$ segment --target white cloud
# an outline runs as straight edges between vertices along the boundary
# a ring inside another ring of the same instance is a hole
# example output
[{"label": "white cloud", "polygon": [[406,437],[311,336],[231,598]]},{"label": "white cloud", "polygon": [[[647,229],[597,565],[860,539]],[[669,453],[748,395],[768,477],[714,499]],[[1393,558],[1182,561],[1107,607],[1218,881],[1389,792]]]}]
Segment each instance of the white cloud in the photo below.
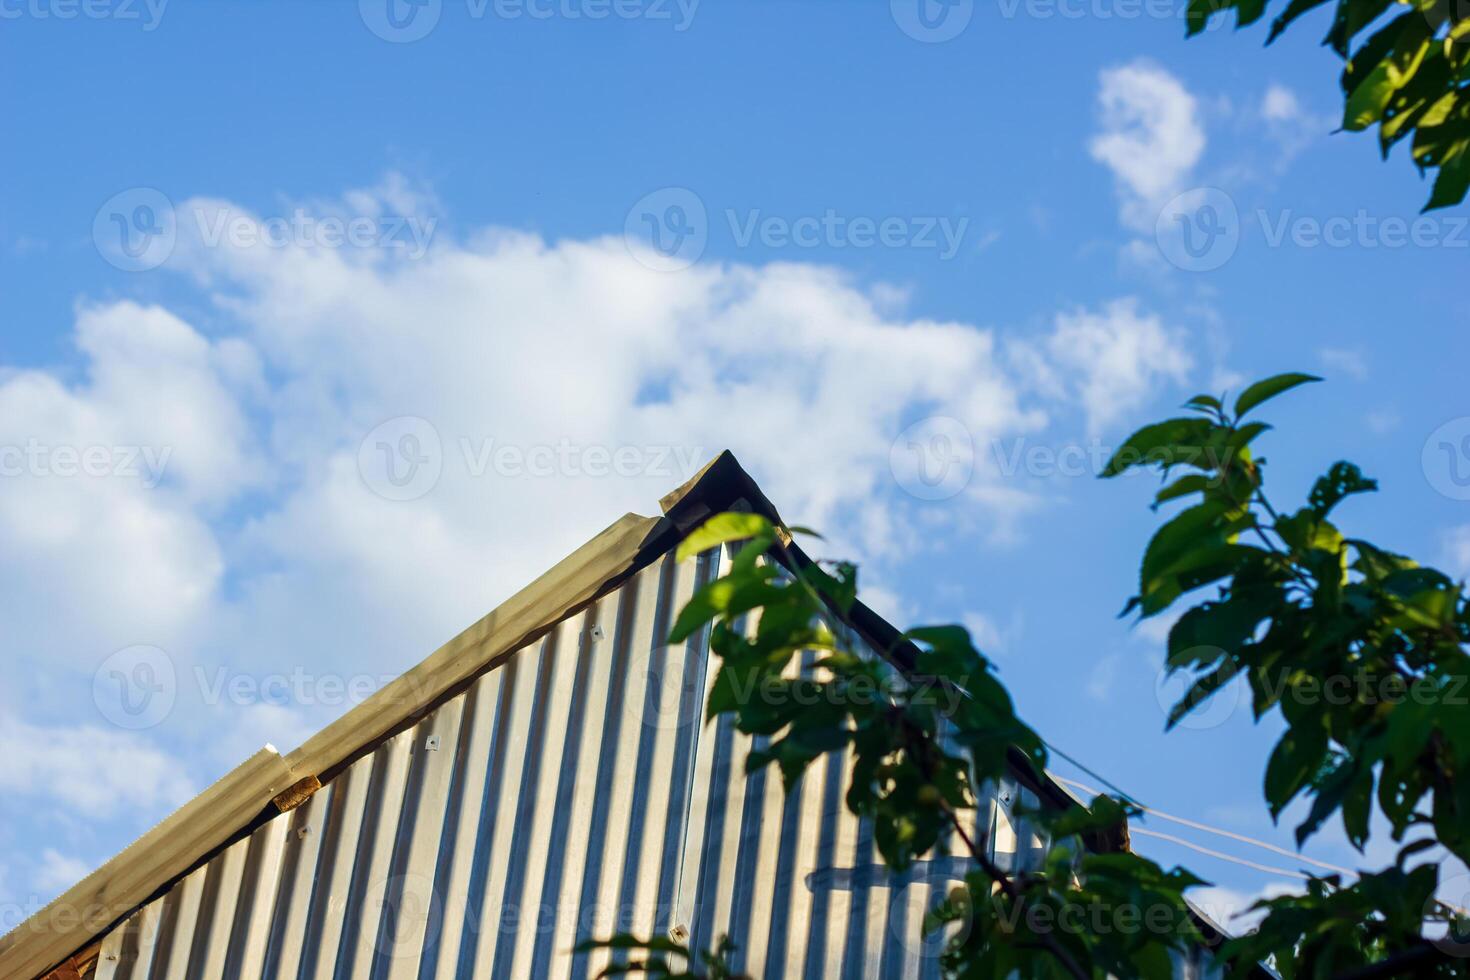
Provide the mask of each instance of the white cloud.
[{"label": "white cloud", "polygon": [[1369,411],[1365,416],[1365,423],[1371,432],[1377,435],[1385,435],[1397,427],[1401,420],[1397,412],[1390,408]]},{"label": "white cloud", "polygon": [[[203,247],[183,221],[174,266],[192,276],[218,311],[209,336],[165,310],[123,302],[82,308],[76,324],[85,370],[76,382],[42,371],[0,374],[0,444],[142,444],[171,449],[162,482],[29,476],[0,483],[0,546],[11,559],[0,578],[0,610],[16,648],[71,668],[48,674],[47,704],[91,711],[89,670],[116,648],[149,643],[166,649],[180,669],[179,705],[159,733],[211,736],[210,775],[267,741],[287,747],[349,705],[209,704],[189,681],[196,665],[259,678],[298,670],[388,677],[406,668],[627,510],[644,513],[720,448],[733,448],[788,517],[828,531],[830,553],[867,561],[870,582],[919,525],[1005,538],[1037,500],[1024,485],[982,468],[953,506],[927,506],[903,493],[889,469],[891,442],[917,416],[956,418],[980,447],[1041,430],[1053,408],[1079,405],[1096,431],[1131,413],[1191,364],[1175,332],[1128,300],[1059,315],[1050,333],[1015,345],[983,325],[909,317],[893,290],[865,290],[829,267],[701,265],[674,276],[645,268],[617,238],[555,242],[496,229],[457,242],[442,234],[420,261],[368,251],[294,247]],[[183,786],[173,761],[144,740],[86,727],[47,731],[71,800],[101,798],[156,811]],[[417,499],[390,501],[372,490],[358,458],[365,439],[382,421],[406,415],[429,421],[442,475]],[[374,213],[419,207],[426,198],[391,180],[338,206]],[[496,449],[552,452],[552,471],[517,475],[496,468]],[[593,454],[633,448],[634,474],[589,475]],[[0,785],[31,786],[41,770],[26,761],[1,761]],[[128,786],[114,785],[83,766],[87,758],[112,760],[129,773]],[[881,605],[901,608],[896,596],[877,593]]]},{"label": "white cloud", "polygon": [[31,878],[37,888],[52,894],[59,894],[78,882],[94,869],[89,863],[77,857],[62,854],[53,848],[45,848],[42,853],[39,866]]},{"label": "white cloud", "polygon": [[1447,574],[1461,577],[1470,577],[1470,524],[1453,527],[1445,530],[1440,535],[1441,561]]},{"label": "white cloud", "polygon": [[[80,310],[75,334],[87,368],[82,380],[69,385],[51,373],[21,370],[0,379],[0,540],[8,559],[0,573],[0,614],[16,652],[88,662],[148,635],[172,639],[198,622],[224,570],[224,558],[209,519],[214,508],[255,484],[262,475],[249,447],[248,426],[232,378],[251,371],[249,349],[238,340],[211,343],[177,318],[157,308],[125,302]],[[86,615],[43,615],[64,595],[65,609],[86,611]]]},{"label": "white cloud", "polygon": [[1272,83],[1267,89],[1263,97],[1260,111],[1264,119],[1275,122],[1292,120],[1300,116],[1302,110],[1294,92],[1285,86],[1278,83]]},{"label": "white cloud", "polygon": [[1024,627],[1024,621],[1019,610],[1015,610],[1003,625],[993,615],[977,612],[966,613],[962,618],[962,623],[969,631],[975,644],[981,652],[992,658],[1004,657],[1010,653],[1020,638]]},{"label": "white cloud", "polygon": [[1207,138],[1199,117],[1198,102],[1175,75],[1142,59],[1128,64],[1103,70],[1099,77],[1099,131],[1088,146],[1092,157],[1113,171],[1121,201],[1121,221],[1133,231],[1151,233],[1161,207],[1186,188],[1187,179],[1204,152]]},{"label": "white cloud", "polygon": [[1282,84],[1273,82],[1267,87],[1258,110],[1259,117],[1264,127],[1265,135],[1274,143],[1277,154],[1273,168],[1280,173],[1314,140],[1334,128],[1334,120],[1329,116],[1311,112],[1293,90]]},{"label": "white cloud", "polygon": [[1120,667],[1124,661],[1124,654],[1117,652],[1100,657],[1095,663],[1085,683],[1085,690],[1089,698],[1095,701],[1104,702],[1109,699],[1115,687]]},{"label": "white cloud", "polygon": [[1160,385],[1185,381],[1194,363],[1180,331],[1167,327],[1159,317],[1141,312],[1135,299],[1114,300],[1098,310],[1077,309],[1059,314],[1041,356],[1030,361],[1050,387],[1081,406],[1086,415],[1089,434],[1100,434],[1153,399]]},{"label": "white cloud", "polygon": [[1338,348],[1323,348],[1319,353],[1322,362],[1329,369],[1356,380],[1363,380],[1367,378],[1369,371],[1367,360],[1362,352],[1354,349]]},{"label": "white cloud", "polygon": [[1139,621],[1135,628],[1135,632],[1146,641],[1162,647],[1167,645],[1169,633],[1182,615],[1184,610],[1179,607]]},{"label": "white cloud", "polygon": [[63,803],[101,817],[134,807],[149,813],[179,805],[193,793],[178,761],[138,735],[91,726],[47,727],[30,725],[13,718],[0,718],[0,790],[8,795]]}]

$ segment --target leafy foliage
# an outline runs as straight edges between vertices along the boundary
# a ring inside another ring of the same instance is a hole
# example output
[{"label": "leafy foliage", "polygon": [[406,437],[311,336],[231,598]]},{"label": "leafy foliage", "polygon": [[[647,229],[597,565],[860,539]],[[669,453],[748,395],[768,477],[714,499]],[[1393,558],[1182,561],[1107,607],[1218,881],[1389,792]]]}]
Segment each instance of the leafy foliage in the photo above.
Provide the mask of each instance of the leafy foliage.
[{"label": "leafy foliage", "polygon": [[[1420,170],[1438,169],[1427,210],[1460,203],[1470,187],[1470,101],[1464,93],[1470,70],[1470,27],[1466,5],[1458,0],[1337,0],[1324,44],[1332,48],[1346,63],[1339,82],[1344,96],[1343,129],[1357,132],[1377,124],[1381,152],[1385,159],[1394,145],[1412,135],[1411,157]],[[1238,28],[1253,24],[1267,12],[1268,0],[1188,0],[1187,21],[1190,36],[1205,30],[1212,17],[1234,9]],[[1328,0],[1288,0],[1272,23],[1266,43],[1272,42],[1302,15],[1326,4]]]},{"label": "leafy foliage", "polygon": [[[1106,478],[1144,467],[1164,475],[1153,507],[1179,506],[1144,549],[1137,593],[1124,609],[1149,618],[1191,600],[1168,632],[1167,667],[1190,675],[1190,688],[1168,716],[1171,726],[1236,680],[1249,685],[1257,718],[1277,715],[1285,730],[1266,765],[1263,795],[1274,818],[1300,797],[1311,802],[1296,834],[1300,844],[1336,815],[1361,851],[1376,809],[1399,842],[1415,831],[1394,866],[1346,884],[1334,877],[1313,878],[1306,892],[1258,903],[1266,917],[1257,931],[1221,945],[1218,954],[1233,971],[1272,961],[1286,980],[1367,975],[1466,976],[1470,961],[1443,955],[1423,937],[1425,919],[1454,917],[1435,900],[1438,868],[1409,860],[1437,843],[1463,860],[1470,858],[1470,672],[1463,646],[1470,637],[1470,607],[1460,585],[1440,572],[1340,531],[1333,520],[1339,505],[1378,486],[1350,463],[1338,462],[1313,485],[1304,506],[1283,515],[1264,494],[1265,461],[1251,447],[1271,426],[1241,417],[1315,377],[1286,373],[1248,386],[1227,411],[1225,399],[1201,394],[1184,405],[1192,414],[1144,426],[1125,441],[1101,473]],[[747,771],[775,765],[789,793],[816,759],[840,751],[850,772],[846,807],[870,822],[884,863],[898,871],[958,840],[971,864],[967,877],[926,917],[925,929],[945,936],[942,966],[950,978],[1172,977],[1174,956],[1201,941],[1183,896],[1202,881],[1180,868],[1166,870],[1134,853],[1086,848],[1138,812],[1130,803],[1100,795],[1087,806],[1024,812],[1049,844],[1043,867],[1011,873],[997,866],[987,841],[968,832],[979,788],[1013,775],[1016,764],[1044,779],[1046,743],[1019,717],[993,666],[959,625],[919,627],[877,658],[853,639],[846,623],[856,598],[857,570],[851,563],[811,564],[787,546],[791,533],[757,514],[719,514],[685,539],[681,559],[721,546],[733,552],[726,574],[697,591],[676,619],[669,642],[679,642],[707,627],[720,664],[706,716],[729,715],[741,732],[765,738],[746,760]],[[671,940],[622,937],[602,943],[647,954],[610,971],[666,977],[729,977],[727,941],[713,954],[694,954]]]},{"label": "leafy foliage", "polygon": [[[1273,819],[1301,796],[1311,803],[1295,834],[1300,845],[1336,814],[1354,846],[1363,850],[1375,806],[1400,842],[1414,828],[1432,828],[1434,839],[1462,860],[1470,859],[1470,698],[1470,665],[1463,648],[1470,635],[1470,609],[1459,585],[1440,572],[1341,532],[1331,519],[1345,499],[1378,489],[1352,463],[1338,462],[1314,484],[1304,507],[1280,514],[1264,494],[1265,460],[1253,458],[1240,416],[1269,398],[1316,378],[1293,374],[1268,379],[1246,389],[1229,415],[1218,400],[1185,403],[1198,416],[1170,420],[1139,431],[1152,456],[1118,453],[1104,474],[1112,476],[1138,466],[1197,471],[1161,489],[1154,502],[1194,501],[1159,528],[1144,554],[1138,594],[1128,604],[1146,617],[1162,613],[1185,595],[1210,586],[1216,592],[1185,611],[1168,633],[1168,668],[1189,673],[1192,685],[1168,716],[1171,726],[1238,677],[1250,684],[1256,718],[1277,713],[1287,727],[1267,762],[1263,792]],[[1392,868],[1344,887],[1333,878],[1314,881],[1308,895],[1275,899],[1259,934],[1231,945],[1227,954],[1243,961],[1274,954],[1288,976],[1334,976],[1419,940],[1437,880],[1433,866]]]},{"label": "leafy foliage", "polygon": [[[960,625],[920,627],[903,636],[903,647],[878,658],[855,642],[844,622],[856,597],[857,568],[849,563],[810,564],[798,559],[783,544],[789,533],[756,514],[718,514],[688,537],[678,553],[682,559],[721,545],[734,551],[726,573],[691,596],[672,628],[669,642],[681,642],[708,625],[712,651],[721,661],[707,704],[707,717],[730,715],[739,731],[766,738],[746,759],[746,769],[776,766],[789,793],[814,761],[834,751],[846,753],[851,775],[845,799],[849,811],[871,821],[877,846],[887,866],[898,871],[959,839],[974,869],[926,923],[950,937],[945,957],[950,976],[1101,977],[1111,974],[1163,979],[1172,975],[1170,950],[1183,950],[1197,938],[1182,893],[1198,880],[1178,869],[1167,871],[1133,853],[1087,854],[1075,838],[1119,825],[1128,811],[1119,801],[1100,796],[1090,808],[1027,813],[1027,821],[1058,843],[1042,869],[1012,875],[993,863],[988,841],[971,837],[977,788],[1012,776],[1016,752],[1039,779],[1047,758],[1043,741],[1020,717],[992,665]],[[671,954],[673,947],[659,939],[651,950]]]}]

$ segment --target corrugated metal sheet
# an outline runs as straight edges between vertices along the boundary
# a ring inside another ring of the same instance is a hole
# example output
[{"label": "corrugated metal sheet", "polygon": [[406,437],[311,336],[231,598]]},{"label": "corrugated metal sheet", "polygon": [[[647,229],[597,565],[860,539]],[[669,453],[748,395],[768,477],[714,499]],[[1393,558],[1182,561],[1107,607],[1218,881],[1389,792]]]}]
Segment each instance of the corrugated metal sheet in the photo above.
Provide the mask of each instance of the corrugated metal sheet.
[{"label": "corrugated metal sheet", "polygon": [[[473,683],[471,688],[352,765],[300,808],[269,821],[195,871],[104,938],[98,980],[328,980],[429,980],[546,977],[586,980],[605,966],[607,953],[573,954],[579,940],[626,929],[645,935],[681,930],[699,947],[728,932],[739,946],[739,965],[756,977],[937,977],[937,942],[920,940],[922,914],[964,873],[960,859],[937,856],[899,877],[883,868],[868,827],[843,806],[845,758],[834,755],[814,766],[789,797],[774,772],[743,773],[751,741],[724,721],[704,725],[701,711],[716,670],[703,635],[675,648],[661,644],[675,611],[717,570],[709,556],[695,564],[660,560]],[[1009,865],[1031,860],[1039,843],[1009,821],[1010,787],[1001,787],[974,817]]]}]

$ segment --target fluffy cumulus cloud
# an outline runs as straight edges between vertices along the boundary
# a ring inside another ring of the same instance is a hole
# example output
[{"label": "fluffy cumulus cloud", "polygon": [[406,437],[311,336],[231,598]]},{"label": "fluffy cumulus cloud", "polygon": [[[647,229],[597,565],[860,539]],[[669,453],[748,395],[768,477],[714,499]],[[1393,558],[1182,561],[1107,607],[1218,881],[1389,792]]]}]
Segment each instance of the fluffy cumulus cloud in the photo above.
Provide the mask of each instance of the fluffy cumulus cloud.
[{"label": "fluffy cumulus cloud", "polygon": [[[899,433],[926,416],[953,420],[976,446],[1036,431],[1070,412],[1096,431],[1137,410],[1152,383],[1177,380],[1190,365],[1175,333],[1130,302],[1065,312],[1041,335],[1016,343],[989,327],[908,316],[895,298],[821,266],[701,264],[676,274],[658,271],[617,237],[557,242],[494,228],[458,240],[439,232],[421,256],[388,249],[325,248],[239,234],[263,218],[228,202],[200,200],[182,204],[178,244],[166,269],[198,287],[203,318],[125,301],[79,307],[75,325],[78,371],[0,370],[0,447],[20,448],[0,485],[0,608],[10,648],[40,668],[0,708],[0,791],[88,809],[125,808],[151,820],[265,740],[286,750],[353,700],[404,669],[626,511],[646,513],[720,449],[733,449],[789,517],[830,530],[834,549],[875,564],[901,561],[910,509],[992,530],[1027,510],[1027,490],[980,466],[950,507],[918,499],[893,474],[891,454]],[[163,648],[177,687],[177,708],[142,734],[106,727],[93,701],[92,673],[111,652],[137,643]],[[433,207],[431,199],[395,179],[320,210],[371,217]],[[52,882],[74,867],[59,855],[31,875]],[[1119,142],[1097,150],[1131,172],[1134,152]],[[74,727],[42,727],[39,712],[80,720]],[[235,231],[208,242],[222,214]],[[1135,66],[1112,83],[1138,85]],[[1125,129],[1126,95],[1114,96]]]},{"label": "fluffy cumulus cloud", "polygon": [[1120,218],[1126,227],[1139,232],[1151,232],[1161,207],[1188,187],[1188,179],[1206,148],[1206,137],[1197,100],[1178,78],[1160,66],[1141,60],[1103,70],[1099,78],[1098,107],[1098,131],[1088,146],[1092,157],[1112,171],[1120,199]]},{"label": "fluffy cumulus cloud", "polygon": [[31,725],[12,717],[0,718],[0,792],[13,799],[28,798],[58,802],[96,816],[110,816],[120,808],[137,808],[153,811],[170,809],[185,801],[192,793],[191,784],[182,774],[177,760],[137,735],[97,725],[63,727]]},{"label": "fluffy cumulus cloud", "polygon": [[1034,360],[1054,391],[1063,392],[1084,410],[1090,436],[1107,432],[1148,402],[1160,385],[1183,383],[1194,364],[1183,333],[1168,326],[1160,317],[1143,312],[1134,299],[1115,300],[1096,310],[1076,309],[1057,314],[1054,326]]},{"label": "fluffy cumulus cloud", "polygon": [[1266,89],[1257,111],[1265,135],[1274,145],[1276,159],[1272,169],[1280,173],[1317,138],[1335,129],[1335,121],[1331,116],[1312,112],[1292,89],[1274,81]]},{"label": "fluffy cumulus cloud", "polygon": [[[176,638],[198,623],[224,571],[223,553],[208,520],[212,510],[250,487],[260,472],[248,448],[248,425],[230,379],[242,371],[243,350],[237,342],[210,343],[187,324],[163,310],[123,302],[79,311],[74,338],[86,365],[86,376],[70,386],[52,372],[18,371],[0,378],[0,533],[8,559],[0,570],[0,616],[9,626],[7,639],[18,656],[49,660],[63,650],[96,650],[99,643],[131,637]],[[36,616],[38,610],[53,609],[62,595],[67,608],[87,610],[86,617]]]}]

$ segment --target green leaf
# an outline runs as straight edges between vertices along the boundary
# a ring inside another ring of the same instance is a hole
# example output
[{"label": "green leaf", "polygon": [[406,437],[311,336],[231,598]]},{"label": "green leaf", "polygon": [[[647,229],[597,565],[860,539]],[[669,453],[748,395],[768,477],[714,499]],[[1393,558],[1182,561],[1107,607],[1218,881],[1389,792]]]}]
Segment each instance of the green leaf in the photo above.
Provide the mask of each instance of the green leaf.
[{"label": "green leaf", "polygon": [[1343,761],[1325,775],[1317,777],[1312,806],[1306,819],[1295,829],[1295,839],[1299,847],[1320,828],[1322,824],[1341,804],[1352,785],[1356,774],[1356,766],[1350,761]]},{"label": "green leaf", "polygon": [[1234,661],[1226,661],[1214,670],[1198,678],[1181,699],[1170,710],[1167,717],[1166,729],[1171,729],[1193,709],[1207,700],[1237,676],[1240,668]]},{"label": "green leaf", "polygon": [[789,590],[771,581],[779,574],[773,566],[767,565],[753,568],[743,576],[727,576],[709,583],[693,595],[680,612],[668,638],[669,643],[683,642],[703,625],[718,616],[732,616],[760,607],[775,604],[785,598]]},{"label": "green leaf", "polygon": [[1368,769],[1353,782],[1343,802],[1342,813],[1344,828],[1350,842],[1358,851],[1362,851],[1369,838],[1369,823],[1374,782],[1374,775],[1372,769]]},{"label": "green leaf", "polygon": [[1303,724],[1292,727],[1284,734],[1273,751],[1266,769],[1264,791],[1273,819],[1279,816],[1292,799],[1307,785],[1321,766],[1327,752],[1327,734],[1324,727]]},{"label": "green leaf", "polygon": [[727,512],[712,517],[688,535],[678,546],[676,560],[681,561],[717,546],[730,542],[748,539],[765,541],[767,546],[775,540],[774,527],[768,519],[758,514]]},{"label": "green leaf", "polygon": [[1215,425],[1205,418],[1175,418],[1141,428],[1131,435],[1109,460],[1100,475],[1103,479],[1113,477],[1137,466],[1161,465],[1166,469],[1173,465],[1196,464],[1202,461],[1204,445]]},{"label": "green leaf", "polygon": [[1348,462],[1340,461],[1333,464],[1328,473],[1318,479],[1309,494],[1309,506],[1318,518],[1326,518],[1339,502],[1351,495],[1376,491],[1378,487],[1377,481],[1364,477],[1357,466]]},{"label": "green leaf", "polygon": [[1187,474],[1160,490],[1155,496],[1154,507],[1156,508],[1163,503],[1197,492],[1202,493],[1210,489],[1213,484],[1213,478],[1205,474]]},{"label": "green leaf", "polygon": [[1253,408],[1269,399],[1274,397],[1302,384],[1322,381],[1320,377],[1294,372],[1280,374],[1255,383],[1244,390],[1235,402],[1234,410],[1237,417],[1243,416]]},{"label": "green leaf", "polygon": [[1465,144],[1461,143],[1441,160],[1439,173],[1436,178],[1431,198],[1423,210],[1427,211],[1455,205],[1463,201],[1470,186],[1470,153],[1466,152]]}]

